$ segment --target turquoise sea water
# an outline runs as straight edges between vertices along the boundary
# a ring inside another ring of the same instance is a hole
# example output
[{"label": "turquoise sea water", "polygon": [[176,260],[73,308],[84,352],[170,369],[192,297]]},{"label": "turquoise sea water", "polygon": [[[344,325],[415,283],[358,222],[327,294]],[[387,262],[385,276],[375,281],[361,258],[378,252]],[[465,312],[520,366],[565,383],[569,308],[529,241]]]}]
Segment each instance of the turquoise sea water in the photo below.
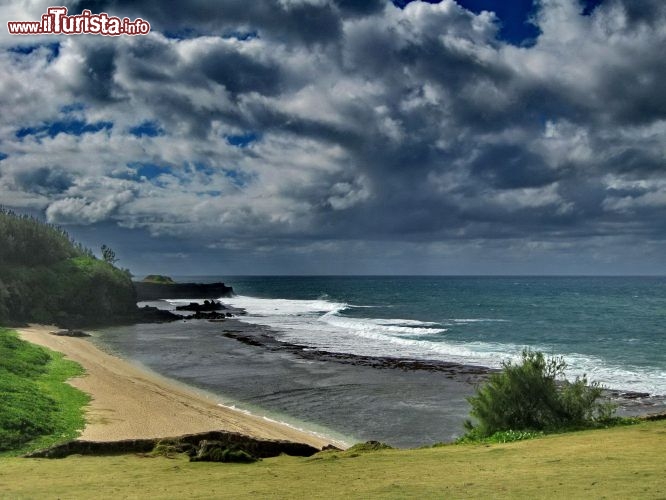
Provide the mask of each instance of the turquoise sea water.
[{"label": "turquoise sea water", "polygon": [[666,395],[666,278],[657,277],[209,277],[182,277],[178,280],[223,281],[234,287],[237,297],[224,301],[248,310],[244,322],[269,326],[277,332],[278,339],[325,350],[375,356],[389,356],[452,361],[496,367],[504,360],[515,359],[525,346],[565,357],[571,375],[587,374],[589,379],[599,381],[607,387]]}]

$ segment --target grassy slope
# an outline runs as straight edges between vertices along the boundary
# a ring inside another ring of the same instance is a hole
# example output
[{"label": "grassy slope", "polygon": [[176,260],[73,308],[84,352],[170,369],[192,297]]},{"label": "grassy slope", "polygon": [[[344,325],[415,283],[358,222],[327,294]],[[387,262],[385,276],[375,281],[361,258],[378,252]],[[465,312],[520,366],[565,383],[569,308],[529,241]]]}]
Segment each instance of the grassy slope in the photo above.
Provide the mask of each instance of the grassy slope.
[{"label": "grassy slope", "polygon": [[[71,377],[82,375],[83,371],[79,364],[64,359],[61,354],[28,343],[18,339],[16,333],[10,330],[0,328],[0,424],[0,455],[16,455],[30,450],[44,447],[76,437],[85,425],[83,407],[89,402],[89,396],[64,382]],[[11,451],[1,451],[17,440],[25,442],[20,447]]]},{"label": "grassy slope", "polygon": [[162,275],[148,275],[141,281],[144,283],[167,284],[175,284],[175,281],[171,277]]},{"label": "grassy slope", "polygon": [[89,496],[92,490],[98,498],[172,498],[179,496],[190,498],[245,498],[268,497],[274,498],[384,497],[431,497],[592,498],[663,498],[666,493],[666,464],[664,460],[666,445],[666,420],[631,426],[550,436],[535,440],[493,445],[462,445],[416,450],[387,450],[350,457],[348,453],[324,454],[311,458],[280,457],[249,465],[231,464],[189,463],[183,458],[145,458],[136,456],[98,457],[72,457],[61,460],[0,459],[0,497],[23,498],[80,498]]}]

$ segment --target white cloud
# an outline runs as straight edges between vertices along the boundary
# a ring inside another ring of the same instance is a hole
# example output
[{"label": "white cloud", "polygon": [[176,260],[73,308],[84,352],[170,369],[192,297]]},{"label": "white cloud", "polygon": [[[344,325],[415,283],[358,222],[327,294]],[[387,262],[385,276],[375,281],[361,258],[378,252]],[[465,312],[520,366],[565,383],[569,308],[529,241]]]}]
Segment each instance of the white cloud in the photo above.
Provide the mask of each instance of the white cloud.
[{"label": "white cloud", "polygon": [[[331,31],[321,43],[303,42],[307,33],[292,37],[268,28],[245,40],[209,35],[175,41],[156,31],[145,37],[61,37],[58,58],[45,46],[28,54],[0,51],[0,153],[0,199],[4,205],[42,209],[52,222],[86,224],[111,221],[123,227],[145,229],[153,234],[202,239],[203,245],[229,237],[227,249],[270,238],[297,241],[377,238],[431,241],[478,233],[481,239],[525,235],[558,222],[560,234],[582,234],[612,225],[614,231],[658,231],[651,222],[665,203],[663,161],[666,151],[666,105],[662,48],[666,37],[666,7],[655,1],[655,22],[634,22],[624,1],[607,0],[586,18],[575,0],[544,0],[536,18],[543,33],[532,48],[514,47],[496,39],[499,20],[489,12],[474,15],[450,0],[439,3],[411,2],[403,11],[390,4],[362,16],[345,17],[342,8],[327,9],[340,20],[341,32]],[[112,123],[112,127],[80,134],[54,133],[47,128],[57,123]],[[0,8],[2,16],[39,15],[47,5],[42,2],[17,2]],[[325,9],[325,1],[283,1],[280,16],[298,12],[303,7]],[[129,131],[146,121],[152,123],[161,133],[137,137]],[[233,26],[253,27],[255,19],[247,18]],[[38,134],[16,132],[30,127],[43,130]],[[0,37],[5,47],[17,41]]]}]

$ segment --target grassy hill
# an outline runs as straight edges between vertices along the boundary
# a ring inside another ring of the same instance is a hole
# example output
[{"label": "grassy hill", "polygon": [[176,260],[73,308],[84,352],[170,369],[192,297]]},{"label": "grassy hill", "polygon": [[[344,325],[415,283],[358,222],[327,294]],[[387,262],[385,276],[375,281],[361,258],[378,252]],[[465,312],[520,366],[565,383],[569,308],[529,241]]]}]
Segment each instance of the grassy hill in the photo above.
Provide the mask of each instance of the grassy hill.
[{"label": "grassy hill", "polygon": [[114,267],[111,263],[95,258],[91,251],[74,242],[65,231],[31,217],[19,215],[0,208],[0,325],[9,325],[28,322],[51,323],[66,327],[73,327],[112,323],[136,311],[136,297],[129,273]]},{"label": "grassy hill", "polygon": [[141,281],[144,283],[167,284],[175,284],[175,281],[171,277],[162,275],[148,275]]},{"label": "grassy hill", "polygon": [[4,495],[11,498],[87,498],[93,490],[97,498],[172,498],[177,495],[193,498],[663,498],[666,487],[666,469],[663,452],[666,447],[666,420],[630,426],[546,436],[542,438],[505,444],[481,445],[454,445],[414,450],[383,450],[369,453],[325,452],[310,458],[279,457],[250,464],[189,463],[182,455],[172,458],[131,455],[104,457],[72,457],[56,460],[30,459],[0,459],[0,484]]}]

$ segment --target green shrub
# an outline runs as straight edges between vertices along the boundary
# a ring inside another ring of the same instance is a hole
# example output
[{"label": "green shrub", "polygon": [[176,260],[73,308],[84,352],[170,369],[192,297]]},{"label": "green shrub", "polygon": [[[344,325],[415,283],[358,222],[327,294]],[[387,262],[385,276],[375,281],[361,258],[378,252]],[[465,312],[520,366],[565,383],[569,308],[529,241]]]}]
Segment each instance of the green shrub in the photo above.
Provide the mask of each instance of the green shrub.
[{"label": "green shrub", "polygon": [[596,383],[589,383],[584,375],[573,382],[567,381],[564,376],[566,364],[561,357],[547,358],[540,352],[525,350],[522,354],[522,362],[518,364],[503,363],[503,371],[491,375],[487,383],[478,389],[476,395],[468,398],[472,408],[471,415],[476,418],[477,424],[466,421],[467,437],[473,439],[484,439],[499,432],[512,431],[552,431],[588,427],[610,419],[614,409],[610,404],[602,400],[602,387]]}]

